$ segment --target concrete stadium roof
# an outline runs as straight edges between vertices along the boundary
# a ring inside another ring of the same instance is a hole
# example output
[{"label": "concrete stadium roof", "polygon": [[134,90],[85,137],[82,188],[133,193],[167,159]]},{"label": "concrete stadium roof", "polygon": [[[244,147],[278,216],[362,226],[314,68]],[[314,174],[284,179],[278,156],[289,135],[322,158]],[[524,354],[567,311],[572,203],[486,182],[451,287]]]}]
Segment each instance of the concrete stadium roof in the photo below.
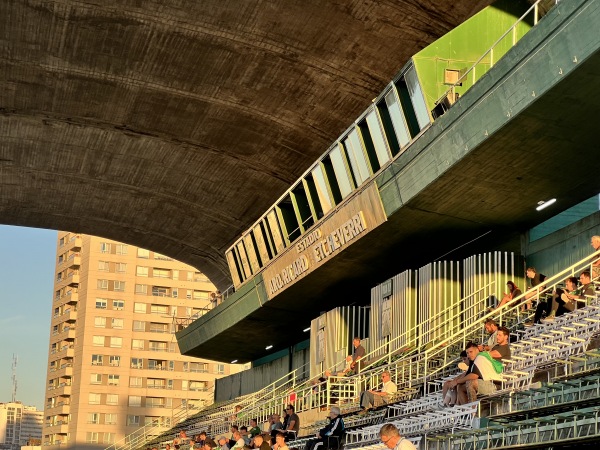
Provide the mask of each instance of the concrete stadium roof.
[{"label": "concrete stadium roof", "polygon": [[149,248],[198,267],[221,289],[231,283],[223,252],[258,216],[265,211],[367,106],[410,56],[492,2],[488,0],[427,1],[423,0],[377,0],[345,1],[275,0],[268,2],[251,1],[94,0],[0,1],[0,222],[6,224],[69,230],[98,235]]}]

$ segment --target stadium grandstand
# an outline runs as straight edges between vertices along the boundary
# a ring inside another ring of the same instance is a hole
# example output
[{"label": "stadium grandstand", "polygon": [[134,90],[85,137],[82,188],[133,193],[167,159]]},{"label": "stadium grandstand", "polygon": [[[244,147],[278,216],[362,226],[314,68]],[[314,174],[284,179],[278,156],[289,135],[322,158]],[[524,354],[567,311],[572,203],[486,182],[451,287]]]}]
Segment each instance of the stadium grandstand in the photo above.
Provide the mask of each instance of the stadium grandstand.
[{"label": "stadium grandstand", "polygon": [[[177,336],[181,353],[230,362],[251,362],[251,369],[217,381],[214,404],[201,410],[176,410],[171,430],[150,424],[107,449],[196,448],[195,436],[231,439],[232,425],[247,426],[255,419],[261,431],[269,431],[275,415],[283,416],[291,405],[301,425],[286,436],[288,448],[303,448],[325,426],[329,408],[338,407],[346,428],[340,439],[325,439],[323,449],[388,449],[380,434],[383,425],[392,423],[403,437],[422,450],[470,450],[494,448],[556,448],[597,446],[600,441],[600,349],[600,237],[598,154],[589,123],[595,102],[579,101],[583,82],[590,93],[598,93],[598,63],[600,2],[592,0],[542,1],[500,1],[486,8],[409,59],[386,88],[328,149],[226,252],[234,286],[212,310],[183,324]],[[486,344],[491,320],[509,332],[510,357],[502,358],[492,392],[447,402],[443,394],[447,383],[463,376],[460,355],[471,343]],[[365,408],[363,392],[381,389],[384,373],[396,386],[382,401]],[[563,292],[577,306],[555,317],[550,311]],[[584,290],[569,291],[564,282],[571,277],[580,278]],[[353,342],[358,336],[365,353],[354,359]],[[575,174],[573,160],[592,167]],[[536,320],[536,310],[544,312],[542,321]]]}]

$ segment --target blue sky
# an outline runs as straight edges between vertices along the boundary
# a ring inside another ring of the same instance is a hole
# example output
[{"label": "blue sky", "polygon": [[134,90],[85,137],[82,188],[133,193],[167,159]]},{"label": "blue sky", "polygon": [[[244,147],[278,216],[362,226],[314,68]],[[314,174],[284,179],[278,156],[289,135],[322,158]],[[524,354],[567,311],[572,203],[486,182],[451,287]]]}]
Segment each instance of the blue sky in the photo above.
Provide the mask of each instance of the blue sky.
[{"label": "blue sky", "polygon": [[43,409],[45,389],[45,381],[49,340],[49,332],[57,231],[7,226],[0,225],[0,304],[4,310],[0,317],[0,402],[7,402],[11,400],[12,392],[12,354],[18,354],[17,372],[17,399],[27,405],[31,405]]}]

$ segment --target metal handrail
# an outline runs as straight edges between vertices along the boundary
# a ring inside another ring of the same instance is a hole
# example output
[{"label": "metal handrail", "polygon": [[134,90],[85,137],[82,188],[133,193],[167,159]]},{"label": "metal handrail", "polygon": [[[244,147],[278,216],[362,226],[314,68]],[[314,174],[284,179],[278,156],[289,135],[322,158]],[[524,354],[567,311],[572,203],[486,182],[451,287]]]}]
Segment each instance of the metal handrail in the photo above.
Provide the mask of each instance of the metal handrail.
[{"label": "metal handrail", "polygon": [[[459,301],[438,312],[438,313],[429,319],[430,322],[440,319],[444,320],[426,333],[433,334],[446,328],[448,323],[456,320],[457,316],[453,314],[453,310],[459,310],[460,313],[467,313],[476,308],[479,303],[474,303],[465,310],[463,304],[471,298],[490,288],[495,284],[495,280],[484,286],[463,298]],[[398,341],[406,340],[408,346],[416,347],[424,344],[417,342],[421,336],[420,331],[423,325],[418,323],[411,328],[393,339],[367,354],[363,359],[367,360],[369,356],[377,353],[392,345]],[[391,363],[393,353],[389,353],[382,358],[372,362],[365,366],[362,370],[363,371],[378,365],[387,357],[389,363]]]},{"label": "metal handrail", "polygon": [[[439,104],[451,94],[453,94],[456,87],[462,84],[462,83],[470,73],[475,71],[477,65],[481,63],[486,56],[491,55],[490,62],[490,68],[494,66],[493,57],[493,49],[499,44],[511,33],[513,33],[513,46],[517,43],[516,35],[516,26],[520,23],[533,11],[534,13],[534,26],[538,23],[539,15],[539,4],[542,2],[548,0],[537,0],[506,32],[502,34],[500,38],[495,42],[491,46],[464,74],[460,76],[456,82],[450,86],[448,90],[434,102],[435,106]],[[559,1],[555,0],[555,5]]]}]

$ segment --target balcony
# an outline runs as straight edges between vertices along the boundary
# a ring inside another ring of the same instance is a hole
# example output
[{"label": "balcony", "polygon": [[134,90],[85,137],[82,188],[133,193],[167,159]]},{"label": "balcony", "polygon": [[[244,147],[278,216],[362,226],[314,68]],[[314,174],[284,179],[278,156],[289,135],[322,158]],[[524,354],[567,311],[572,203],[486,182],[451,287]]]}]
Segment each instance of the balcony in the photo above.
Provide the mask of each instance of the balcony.
[{"label": "balcony", "polygon": [[73,375],[73,369],[72,364],[64,363],[61,367],[57,369],[56,373],[56,377],[72,377]]},{"label": "balcony", "polygon": [[61,402],[52,407],[50,404],[46,405],[46,414],[51,415],[66,415],[70,414],[70,404],[68,403]]},{"label": "balcony", "polygon": [[76,235],[72,236],[68,243],[66,243],[66,249],[69,250],[74,250],[78,249],[80,250],[82,246],[82,239],[80,236]]},{"label": "balcony", "polygon": [[81,264],[81,257],[79,253],[73,253],[68,257],[67,262],[67,268],[78,268]]}]

